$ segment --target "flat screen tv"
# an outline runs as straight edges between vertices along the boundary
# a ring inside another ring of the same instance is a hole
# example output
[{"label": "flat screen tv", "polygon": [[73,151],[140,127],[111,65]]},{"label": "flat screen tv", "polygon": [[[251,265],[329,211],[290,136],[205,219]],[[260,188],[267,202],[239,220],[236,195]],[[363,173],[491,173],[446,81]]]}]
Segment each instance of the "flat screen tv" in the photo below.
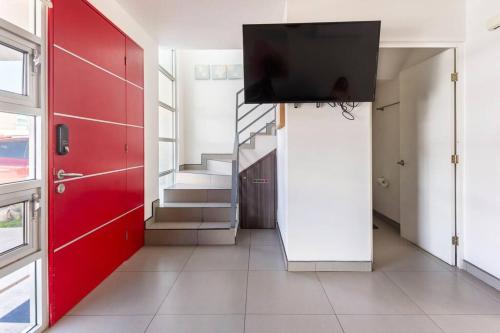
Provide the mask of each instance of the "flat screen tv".
[{"label": "flat screen tv", "polygon": [[365,102],[374,101],[378,59],[380,32],[380,21],[365,21],[359,22],[311,23],[283,24],[261,24],[243,25],[244,84],[245,90],[245,103],[252,104],[260,103],[311,102]]}]

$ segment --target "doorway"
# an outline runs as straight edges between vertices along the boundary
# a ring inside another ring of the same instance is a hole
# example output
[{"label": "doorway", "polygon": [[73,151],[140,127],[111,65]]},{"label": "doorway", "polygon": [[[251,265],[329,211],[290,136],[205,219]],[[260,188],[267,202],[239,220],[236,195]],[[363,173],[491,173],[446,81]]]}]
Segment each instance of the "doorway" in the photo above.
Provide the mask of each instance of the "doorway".
[{"label": "doorway", "polygon": [[456,112],[457,104],[456,48],[381,48],[380,53],[376,100],[373,106],[373,174],[374,242],[374,258],[375,268],[389,256],[393,244],[407,244],[432,256],[449,265],[453,266],[457,265],[456,228],[457,120]]}]

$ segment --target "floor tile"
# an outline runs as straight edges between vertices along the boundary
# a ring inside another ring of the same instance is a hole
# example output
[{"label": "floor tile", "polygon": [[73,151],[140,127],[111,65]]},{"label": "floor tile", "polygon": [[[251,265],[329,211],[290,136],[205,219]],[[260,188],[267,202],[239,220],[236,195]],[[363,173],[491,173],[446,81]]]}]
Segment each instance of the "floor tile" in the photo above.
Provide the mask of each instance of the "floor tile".
[{"label": "floor tile", "polygon": [[172,286],[178,274],[174,272],[114,272],[92,292],[81,301],[70,313],[74,315],[147,315],[155,313]]},{"label": "floor tile", "polygon": [[244,315],[238,315],[196,316],[186,315],[160,315],[155,317],[148,329],[146,333],[164,333],[168,332],[177,333],[243,333],[244,329]]},{"label": "floor tile", "polygon": [[333,313],[331,306],[315,273],[301,273],[273,271],[250,271],[249,275],[247,299],[247,313],[252,314],[329,314]]},{"label": "floor tile", "polygon": [[249,270],[285,270],[284,260],[281,248],[277,246],[261,245],[253,245],[250,250],[250,257]]},{"label": "floor tile", "polygon": [[257,245],[273,245],[280,246],[280,242],[278,232],[276,229],[252,229],[251,232],[251,244],[252,246]]},{"label": "floor tile", "polygon": [[477,288],[480,289],[495,299],[499,302],[500,302],[500,291],[485,283],[469,273],[464,271],[459,270],[457,273],[459,278],[473,285]]},{"label": "floor tile", "polygon": [[500,333],[500,316],[486,315],[437,315],[431,317],[444,332],[449,333],[468,333],[472,332],[479,333]]},{"label": "floor tile", "polygon": [[245,333],[301,333],[305,332],[310,333],[341,333],[342,329],[338,321],[334,315],[247,315],[245,326]]},{"label": "floor tile", "polygon": [[425,315],[339,315],[338,317],[345,333],[398,333],[402,332],[407,333],[438,333],[442,331]]},{"label": "floor tile", "polygon": [[247,271],[213,271],[211,272],[182,272],[159,311],[160,314],[244,314],[245,310],[245,303]]},{"label": "floor tile", "polygon": [[194,251],[194,247],[186,246],[148,246],[141,249],[133,256],[122,264],[116,271],[176,271],[181,271],[184,265]]},{"label": "floor tile", "polygon": [[387,272],[386,274],[397,284],[428,314],[500,314],[500,303],[496,301],[490,296],[483,291],[475,287],[471,284],[459,278],[457,274],[453,272]]},{"label": "floor tile", "polygon": [[321,282],[337,314],[422,314],[422,312],[412,300],[401,291],[399,287],[395,284],[381,272],[330,272],[328,273],[318,273]]},{"label": "floor tile", "polygon": [[249,253],[249,249],[245,247],[231,246],[198,246],[194,251],[184,268],[185,271],[201,271],[224,270],[248,270]]},{"label": "floor tile", "polygon": [[45,333],[90,333],[143,333],[152,319],[152,316],[65,316],[53,327]]},{"label": "floor tile", "polygon": [[407,245],[402,245],[395,247],[388,246],[386,247],[374,247],[374,270],[391,271],[448,271],[452,270],[452,267],[424,252],[414,247]]},{"label": "floor tile", "polygon": [[239,246],[250,246],[251,229],[238,229],[236,239],[236,245]]}]

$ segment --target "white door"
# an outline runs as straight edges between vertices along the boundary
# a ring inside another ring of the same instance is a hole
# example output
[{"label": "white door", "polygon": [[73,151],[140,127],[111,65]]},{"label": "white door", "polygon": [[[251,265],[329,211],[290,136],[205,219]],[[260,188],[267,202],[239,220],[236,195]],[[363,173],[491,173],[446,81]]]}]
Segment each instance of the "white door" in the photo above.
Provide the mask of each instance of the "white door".
[{"label": "white door", "polygon": [[451,156],[454,152],[455,101],[454,84],[451,80],[455,65],[454,49],[449,49],[423,62],[402,71],[400,77],[400,159],[405,162],[400,167],[400,185],[401,235],[430,253],[450,264],[455,266],[455,248],[451,240],[455,233],[455,165],[451,163]]}]

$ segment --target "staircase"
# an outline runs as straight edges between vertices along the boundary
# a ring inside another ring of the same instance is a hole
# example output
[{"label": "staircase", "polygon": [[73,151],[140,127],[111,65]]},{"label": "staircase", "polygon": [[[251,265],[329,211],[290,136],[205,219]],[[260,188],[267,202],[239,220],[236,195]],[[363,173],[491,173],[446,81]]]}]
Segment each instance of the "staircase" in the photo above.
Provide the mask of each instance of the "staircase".
[{"label": "staircase", "polygon": [[231,245],[235,243],[238,226],[238,189],[239,173],[276,148],[276,111],[277,105],[247,105],[242,101],[243,95],[243,89],[236,93],[236,106],[235,141],[233,154],[201,154],[201,164],[184,165],[175,175],[176,182],[173,186],[163,189],[163,202],[154,208],[153,221],[146,223],[145,240],[147,245]]}]

